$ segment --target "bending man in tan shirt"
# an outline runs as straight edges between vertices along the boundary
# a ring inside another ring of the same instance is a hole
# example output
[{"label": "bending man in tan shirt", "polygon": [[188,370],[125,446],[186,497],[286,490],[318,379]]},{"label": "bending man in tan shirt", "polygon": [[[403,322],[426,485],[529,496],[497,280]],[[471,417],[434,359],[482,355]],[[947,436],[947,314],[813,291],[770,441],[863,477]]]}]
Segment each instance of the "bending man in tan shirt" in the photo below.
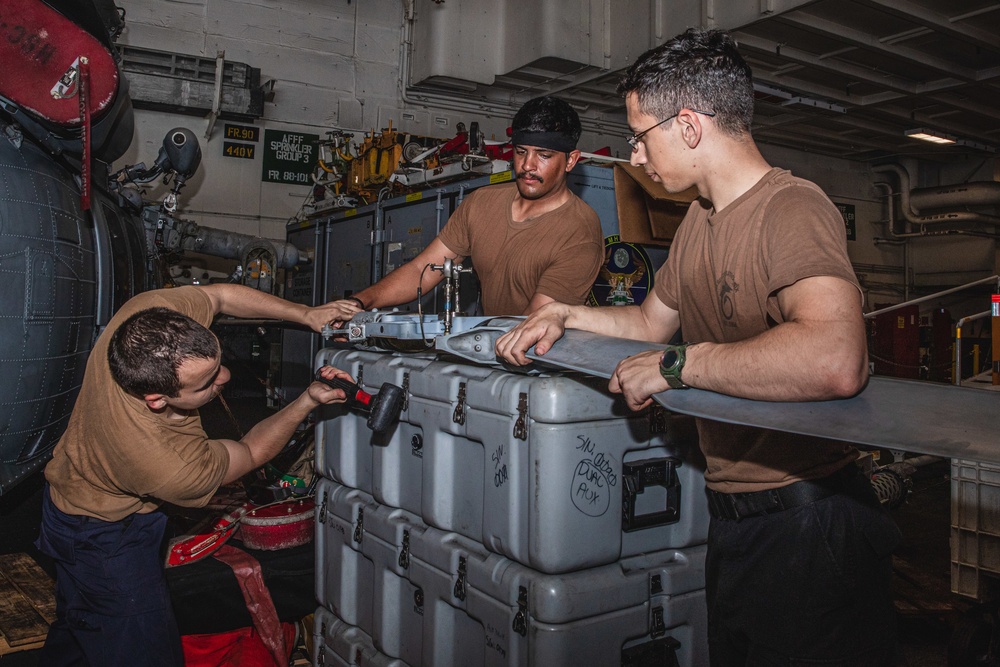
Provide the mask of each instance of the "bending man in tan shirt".
[{"label": "bending man in tan shirt", "polygon": [[[235,481],[278,454],[300,424],[317,405],[344,401],[344,392],[316,382],[282,410],[257,424],[241,440],[209,439],[202,427],[198,409],[218,396],[231,374],[221,363],[221,348],[209,327],[217,314],[286,319],[319,331],[334,317],[330,307],[307,308],[236,284],[154,290],[133,297],[116,314],[91,350],[83,383],[67,427],[46,468],[42,525],[37,546],[56,563],[57,620],[52,624],[39,663],[47,666],[78,665],[105,667],[144,665],[180,666],[184,660],[164,576],[160,549],[167,517],[156,509],[164,502],[190,507],[204,506],[221,484]],[[350,379],[346,373],[327,367],[321,373]]]}]

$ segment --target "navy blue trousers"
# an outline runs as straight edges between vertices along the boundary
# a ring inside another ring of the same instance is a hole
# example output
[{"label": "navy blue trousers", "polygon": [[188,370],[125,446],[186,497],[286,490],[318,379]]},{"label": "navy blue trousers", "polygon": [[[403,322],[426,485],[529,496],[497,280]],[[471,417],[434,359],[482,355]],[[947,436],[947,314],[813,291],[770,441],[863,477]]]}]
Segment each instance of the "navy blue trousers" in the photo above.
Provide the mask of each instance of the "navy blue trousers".
[{"label": "navy blue trousers", "polygon": [[179,667],[184,664],[181,644],[167,589],[160,552],[166,521],[163,513],[136,514],[114,523],[83,516],[67,515],[53,505],[46,485],[43,497],[42,525],[37,545],[41,552],[55,559],[57,618],[50,629],[38,663],[47,667]]},{"label": "navy blue trousers", "polygon": [[706,570],[709,628],[710,659],[712,667],[787,667],[813,665],[832,667],[883,667],[895,664],[896,640],[895,610],[891,593],[891,554],[900,541],[900,532],[885,509],[881,507],[867,479],[859,474],[842,493],[805,505],[772,514],[735,520],[711,519]]}]

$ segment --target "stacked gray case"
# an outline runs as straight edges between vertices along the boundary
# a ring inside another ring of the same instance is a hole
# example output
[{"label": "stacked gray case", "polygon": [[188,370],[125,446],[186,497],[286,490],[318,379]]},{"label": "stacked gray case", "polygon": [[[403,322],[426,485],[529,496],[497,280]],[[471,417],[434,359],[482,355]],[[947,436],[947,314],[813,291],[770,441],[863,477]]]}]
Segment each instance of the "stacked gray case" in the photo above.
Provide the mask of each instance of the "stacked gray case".
[{"label": "stacked gray case", "polygon": [[317,356],[318,364],[337,366],[360,378],[365,390],[375,393],[385,381],[405,387],[407,395],[399,425],[388,436],[378,437],[365,427],[365,418],[336,406],[324,409],[317,430],[317,470],[325,477],[372,494],[378,502],[408,510],[429,525],[466,536],[522,564],[547,573],[567,572],[617,561],[621,557],[704,543],[707,537],[708,516],[701,461],[691,419],[665,417],[658,427],[648,417],[629,414],[620,398],[606,392],[606,381],[567,375],[531,376],[427,358],[354,351],[322,350]]},{"label": "stacked gray case", "polygon": [[317,581],[319,600],[346,624],[327,630],[365,638],[385,660],[398,659],[409,665],[461,666],[486,665],[520,665],[573,666],[585,664],[670,664],[667,657],[686,667],[705,664],[704,546],[669,549],[623,559],[615,563],[561,575],[544,574],[501,556],[462,536],[432,528],[407,511],[378,504],[366,493],[323,479],[318,488],[318,559],[326,565]]},{"label": "stacked gray case", "polygon": [[692,421],[656,412],[657,420],[629,412],[621,399],[608,393],[605,381],[567,374],[525,375],[439,359],[429,354],[398,354],[329,349],[318,352],[315,365],[332,365],[350,372],[367,392],[376,393],[386,381],[404,388],[406,397],[399,423],[381,437],[365,427],[366,417],[339,406],[322,407],[317,428],[317,594],[318,602],[339,621],[316,624],[317,643],[328,660],[368,659],[364,664],[449,665],[580,665],[707,664],[704,589],[704,546],[708,523],[701,458]]},{"label": "stacked gray case", "polygon": [[338,618],[331,611],[319,606],[314,615],[314,646],[311,664],[317,667],[346,667],[352,665],[358,665],[364,667],[407,667],[403,661],[386,656],[373,647],[371,638],[357,627],[348,624]]}]

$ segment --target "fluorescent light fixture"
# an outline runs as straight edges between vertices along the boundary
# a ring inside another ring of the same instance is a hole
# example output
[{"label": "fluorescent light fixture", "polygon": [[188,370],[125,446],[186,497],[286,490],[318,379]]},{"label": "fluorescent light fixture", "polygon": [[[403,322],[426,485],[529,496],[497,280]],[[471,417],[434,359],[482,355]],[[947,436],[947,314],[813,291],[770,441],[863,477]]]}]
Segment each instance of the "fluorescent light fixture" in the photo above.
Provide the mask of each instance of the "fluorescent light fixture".
[{"label": "fluorescent light fixture", "polygon": [[925,128],[918,128],[916,129],[907,130],[903,133],[910,138],[918,139],[941,145],[950,145],[956,143],[956,138],[945,133]]},{"label": "fluorescent light fixture", "polygon": [[963,139],[957,139],[956,145],[989,153],[996,153],[997,151],[996,147],[990,145],[975,141]]}]

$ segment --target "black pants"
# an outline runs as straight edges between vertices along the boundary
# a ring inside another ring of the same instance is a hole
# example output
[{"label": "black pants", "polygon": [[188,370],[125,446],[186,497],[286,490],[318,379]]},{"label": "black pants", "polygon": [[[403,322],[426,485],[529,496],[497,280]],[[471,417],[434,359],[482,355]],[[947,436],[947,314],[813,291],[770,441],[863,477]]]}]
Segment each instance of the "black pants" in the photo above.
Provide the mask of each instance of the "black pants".
[{"label": "black pants", "polygon": [[891,592],[891,554],[900,541],[900,531],[876,498],[868,480],[858,474],[840,493],[806,505],[739,520],[711,519],[706,571],[711,665],[716,667],[824,665],[842,667],[882,667],[894,664],[896,652],[895,612]]},{"label": "black pants", "polygon": [[178,667],[183,664],[181,644],[166,585],[160,551],[167,517],[159,512],[131,516],[122,521],[110,522],[63,513],[51,503],[47,485],[43,494],[42,524],[37,547],[56,562],[56,585],[57,619],[51,626],[38,663],[47,667]]}]

